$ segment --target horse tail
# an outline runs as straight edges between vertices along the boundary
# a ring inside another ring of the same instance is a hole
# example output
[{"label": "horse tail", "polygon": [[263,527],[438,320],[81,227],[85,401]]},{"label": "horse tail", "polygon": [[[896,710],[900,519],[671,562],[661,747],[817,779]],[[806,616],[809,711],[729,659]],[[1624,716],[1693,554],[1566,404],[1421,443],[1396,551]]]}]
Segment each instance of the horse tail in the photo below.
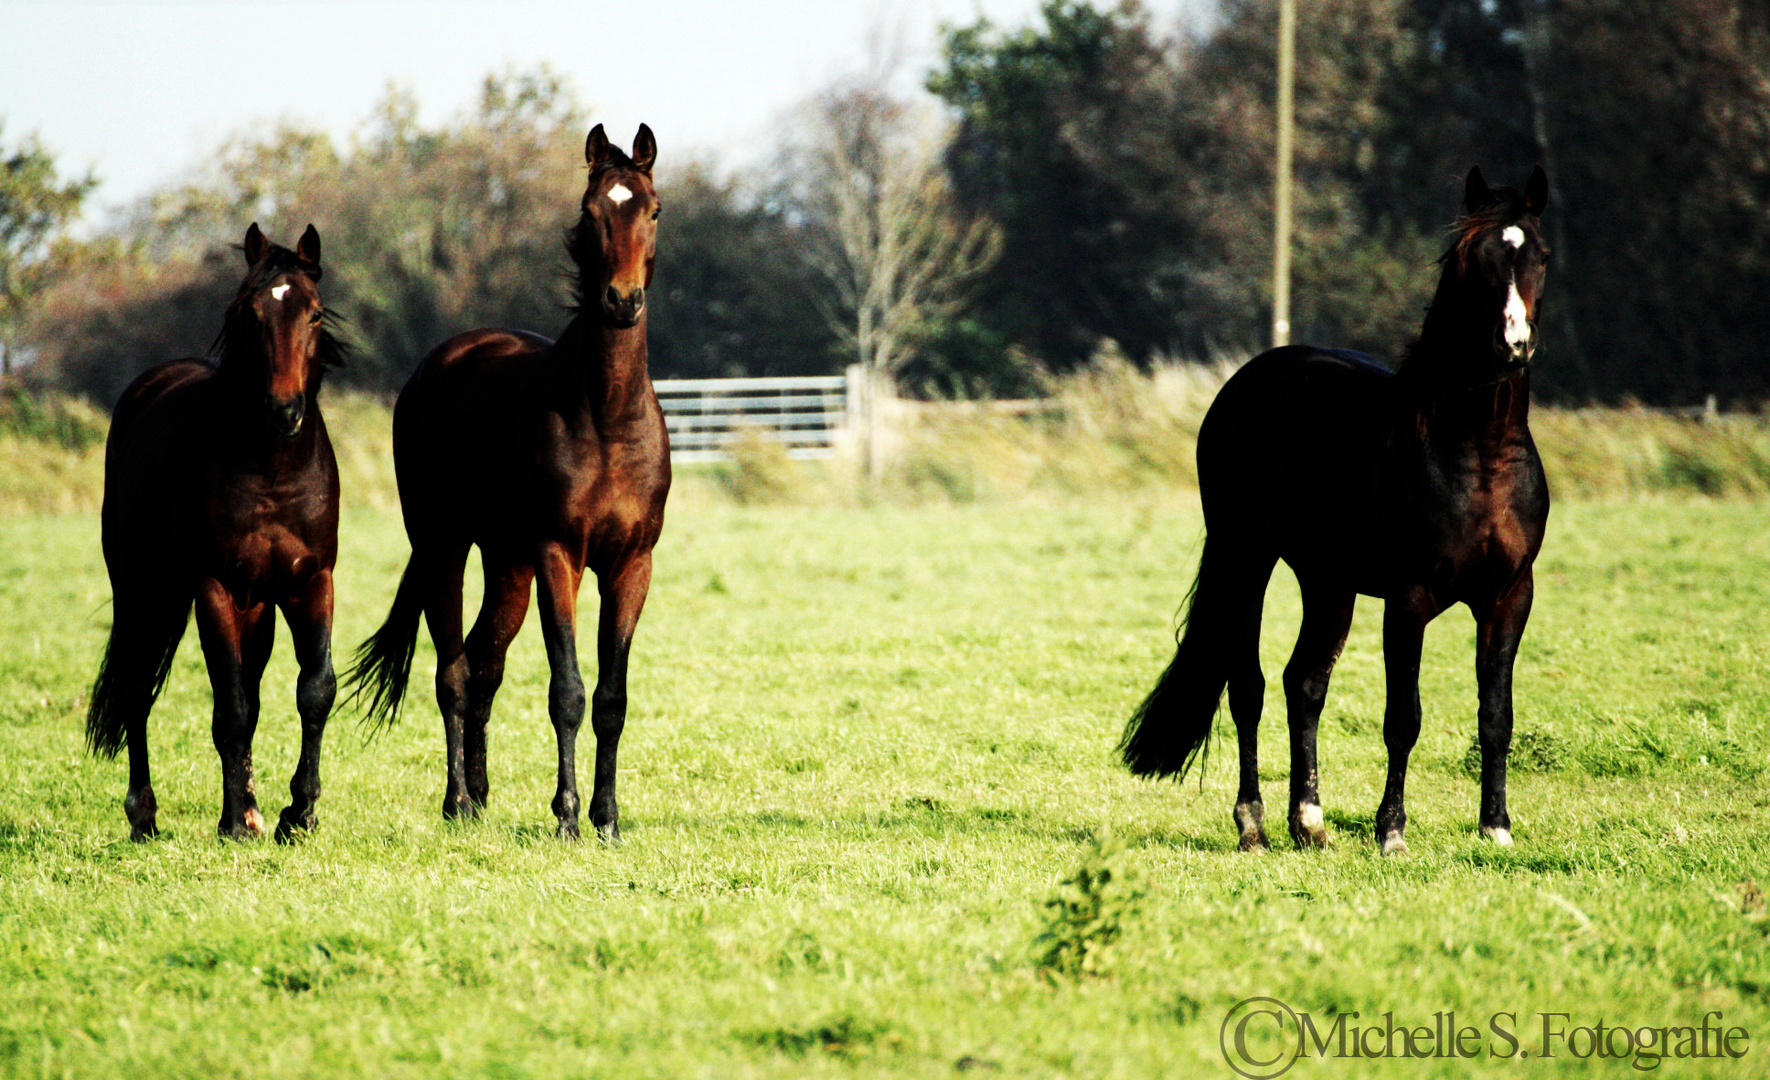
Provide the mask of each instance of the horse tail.
[{"label": "horse tail", "polygon": [[142,607],[121,597],[113,597],[113,623],[92,691],[86,719],[86,740],[91,753],[112,759],[125,744],[130,728],[142,726],[164,686],[187,625],[192,601],[165,600]]},{"label": "horse tail", "polygon": [[343,681],[348,690],[347,707],[354,707],[367,696],[364,718],[371,730],[389,727],[397,720],[406,690],[417,640],[419,620],[423,610],[417,559],[415,555],[404,570],[389,613],[381,627],[356,650],[350,670],[345,675]]},{"label": "horse tail", "polygon": [[[1237,637],[1231,632],[1239,617],[1235,571],[1227,551],[1207,538],[1197,574],[1183,604],[1185,614],[1177,639],[1177,651],[1150,693],[1132,713],[1117,748],[1124,762],[1136,776],[1184,777],[1195,762],[1202,761],[1223,692],[1235,659],[1227,646]],[[1253,617],[1258,620],[1260,600],[1256,594]]]}]

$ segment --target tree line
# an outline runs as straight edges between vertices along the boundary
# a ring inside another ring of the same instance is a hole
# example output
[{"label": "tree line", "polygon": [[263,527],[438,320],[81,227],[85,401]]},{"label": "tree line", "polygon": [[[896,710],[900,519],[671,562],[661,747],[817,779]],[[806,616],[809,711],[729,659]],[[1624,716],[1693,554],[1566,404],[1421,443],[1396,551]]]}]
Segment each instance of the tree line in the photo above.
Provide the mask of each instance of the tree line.
[{"label": "tree line", "polygon": [[[664,142],[659,169],[664,218],[651,319],[652,370],[659,377],[822,373],[865,362],[916,394],[1023,395],[1111,347],[1136,361],[1247,354],[1263,346],[1269,318],[1276,0],[1223,0],[1205,31],[1171,31],[1145,6],[1049,0],[1027,26],[951,26],[926,84],[936,105],[901,96],[889,64],[839,82],[803,105],[755,171],[733,171]],[[1770,262],[1770,6],[1759,0],[1309,0],[1299,5],[1293,339],[1396,355],[1415,331],[1468,165],[1515,185],[1540,161],[1553,185],[1544,227],[1553,250],[1536,390],[1564,401],[1757,402],[1770,395],[1770,365],[1763,357]],[[205,351],[239,271],[225,244],[253,220],[289,238],[312,220],[327,238],[327,299],[346,315],[357,348],[341,379],[375,391],[394,390],[429,346],[474,324],[557,330],[566,300],[560,237],[579,191],[585,112],[562,79],[545,68],[489,76],[476,105],[447,123],[425,128],[408,93],[392,90],[349,141],[291,126],[242,133],[184,182],[154,193],[100,234],[75,242],[55,230],[77,212],[91,178],[62,179],[34,140],[0,153],[0,347],[29,361],[30,378],[108,402],[147,363]]]}]

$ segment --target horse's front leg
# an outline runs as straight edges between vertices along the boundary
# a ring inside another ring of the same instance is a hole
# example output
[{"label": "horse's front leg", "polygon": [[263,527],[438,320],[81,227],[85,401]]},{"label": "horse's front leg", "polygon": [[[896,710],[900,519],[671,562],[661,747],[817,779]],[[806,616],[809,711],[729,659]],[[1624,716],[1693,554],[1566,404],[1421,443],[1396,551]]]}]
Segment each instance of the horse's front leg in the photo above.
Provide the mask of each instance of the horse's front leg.
[{"label": "horse's front leg", "polygon": [[1376,816],[1376,837],[1383,855],[1407,853],[1404,837],[1407,816],[1403,797],[1408,760],[1420,734],[1421,716],[1418,683],[1424,629],[1432,614],[1423,596],[1415,594],[1390,598],[1385,603],[1384,630],[1384,653],[1386,672],[1386,702],[1383,737],[1389,754],[1385,791]]},{"label": "horse's front leg", "polygon": [[648,592],[652,568],[651,554],[644,551],[598,578],[600,600],[598,642],[598,675],[592,703],[592,724],[597,741],[593,792],[590,807],[590,820],[602,838],[611,842],[619,839],[616,787],[618,743],[623,730],[627,706],[627,670],[631,642]]},{"label": "horse's front leg", "polygon": [[1512,840],[1506,802],[1507,763],[1513,726],[1512,681],[1515,658],[1532,605],[1534,590],[1533,573],[1527,566],[1512,586],[1477,623],[1478,737],[1482,756],[1480,826],[1481,836],[1508,847]]},{"label": "horse's front leg", "polygon": [[319,771],[323,733],[336,696],[337,686],[331,654],[332,623],[334,599],[331,569],[319,569],[308,577],[282,609],[291,629],[299,671],[297,682],[297,707],[302,733],[300,756],[290,783],[291,803],[281,814],[275,837],[285,843],[316,825],[314,808],[321,791]]},{"label": "horse's front leg", "polygon": [[544,642],[550,669],[549,715],[555,729],[558,753],[558,785],[552,808],[557,820],[557,833],[561,838],[577,839],[579,835],[579,802],[575,771],[575,743],[585,707],[584,686],[578,666],[576,642],[576,600],[582,572],[578,559],[556,544],[544,545],[537,560],[536,582]]},{"label": "horse's front leg", "polygon": [[262,836],[265,824],[257,806],[250,751],[257,720],[259,682],[274,640],[274,615],[265,603],[239,607],[225,586],[213,578],[200,585],[195,606],[200,638],[211,683],[213,699],[212,735],[222,768],[223,804],[217,831],[224,837]]}]

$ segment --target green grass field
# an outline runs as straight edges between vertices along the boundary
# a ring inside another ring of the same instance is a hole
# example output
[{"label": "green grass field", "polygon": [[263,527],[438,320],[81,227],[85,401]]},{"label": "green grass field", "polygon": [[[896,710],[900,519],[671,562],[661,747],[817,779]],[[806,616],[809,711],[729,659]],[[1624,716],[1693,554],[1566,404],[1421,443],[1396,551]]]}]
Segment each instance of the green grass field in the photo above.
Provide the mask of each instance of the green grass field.
[{"label": "green grass field", "polygon": [[[1186,497],[1145,493],[1095,505],[829,508],[738,507],[693,491],[672,509],[636,646],[622,775],[623,846],[552,839],[553,745],[535,620],[516,643],[492,727],[492,805],[482,822],[452,827],[440,819],[442,759],[425,642],[403,725],[368,745],[349,716],[333,720],[318,833],[301,846],[216,841],[219,785],[202,664],[191,633],[151,726],[163,840],[132,846],[121,811],[125,765],[83,755],[81,711],[110,615],[94,515],[0,519],[0,1075],[11,1077],[315,1077],[1231,1076],[1218,1047],[1221,1019],[1237,1000],[1269,994],[1324,1021],[1341,1012],[1428,1026],[1440,1010],[1484,1027],[1490,1013],[1513,1012],[1526,1059],[1302,1061],[1289,1076],[1632,1075],[1641,1062],[1537,1056],[1538,1011],[1632,1027],[1695,1024],[1709,1010],[1751,1034],[1746,1058],[1659,1063],[1660,1075],[1764,1076],[1770,1056],[1770,924],[1754,882],[1770,883],[1770,672],[1770,510],[1760,503],[1564,503],[1555,510],[1518,673],[1518,732],[1510,797],[1518,846],[1502,851],[1474,839],[1477,787],[1463,766],[1473,729],[1472,621],[1458,609],[1429,631],[1423,687],[1427,723],[1410,778],[1410,858],[1380,861],[1369,836],[1382,777],[1380,612],[1364,600],[1322,722],[1323,796],[1336,846],[1324,853],[1235,854],[1230,742],[1222,742],[1199,787],[1134,781],[1111,756],[1121,721],[1170,655],[1172,619],[1196,558],[1201,521]],[[1108,863],[1143,889],[1106,894],[1124,927],[1099,976],[1040,974],[1045,900],[1083,861],[1103,825],[1125,846]],[[394,514],[356,505],[345,516],[338,631],[341,653],[379,622],[407,549]],[[255,759],[267,818],[283,805],[297,744],[286,633],[270,670]],[[1282,806],[1287,756],[1277,675],[1298,622],[1295,589],[1281,570],[1267,607],[1266,800]]]}]

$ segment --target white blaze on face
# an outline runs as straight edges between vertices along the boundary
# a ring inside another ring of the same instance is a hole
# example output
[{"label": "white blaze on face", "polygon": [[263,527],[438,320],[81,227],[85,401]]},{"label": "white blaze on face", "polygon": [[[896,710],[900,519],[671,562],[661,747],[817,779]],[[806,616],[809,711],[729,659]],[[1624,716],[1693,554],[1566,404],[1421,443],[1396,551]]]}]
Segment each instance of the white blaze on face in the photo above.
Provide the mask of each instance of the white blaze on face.
[{"label": "white blaze on face", "polygon": [[[1515,356],[1528,350],[1531,334],[1527,310],[1514,280],[1508,285],[1508,293],[1503,312],[1505,322],[1504,339]],[[1502,230],[1501,237],[1503,242],[1515,249],[1521,249],[1526,236],[1519,226],[1513,225]]]},{"label": "white blaze on face", "polygon": [[1532,334],[1525,305],[1515,282],[1509,283],[1507,300],[1504,309],[1505,326],[1504,333],[1505,341],[1515,355],[1526,350]]},{"label": "white blaze on face", "polygon": [[273,300],[281,301],[292,286],[286,283],[275,287],[270,290]]},{"label": "white blaze on face", "polygon": [[607,198],[618,206],[624,203],[633,197],[633,192],[622,184],[616,183],[607,193]]}]

